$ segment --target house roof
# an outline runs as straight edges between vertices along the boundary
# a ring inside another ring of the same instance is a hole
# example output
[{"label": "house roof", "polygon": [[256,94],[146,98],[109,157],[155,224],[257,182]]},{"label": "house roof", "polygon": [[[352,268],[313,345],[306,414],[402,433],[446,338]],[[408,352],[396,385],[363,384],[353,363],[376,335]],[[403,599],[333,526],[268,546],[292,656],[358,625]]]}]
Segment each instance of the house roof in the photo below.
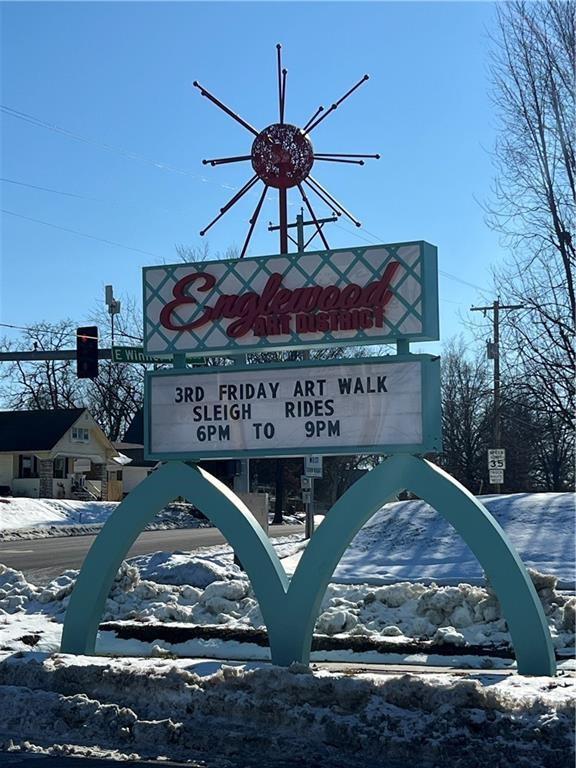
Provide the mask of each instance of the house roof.
[{"label": "house roof", "polygon": [[82,408],[44,411],[40,410],[24,411],[0,411],[0,452],[44,451],[51,450],[64,434],[80,417],[86,409]]},{"label": "house roof", "polygon": [[144,420],[143,409],[139,409],[135,414],[125,434],[122,442],[139,446],[143,446],[144,440]]}]

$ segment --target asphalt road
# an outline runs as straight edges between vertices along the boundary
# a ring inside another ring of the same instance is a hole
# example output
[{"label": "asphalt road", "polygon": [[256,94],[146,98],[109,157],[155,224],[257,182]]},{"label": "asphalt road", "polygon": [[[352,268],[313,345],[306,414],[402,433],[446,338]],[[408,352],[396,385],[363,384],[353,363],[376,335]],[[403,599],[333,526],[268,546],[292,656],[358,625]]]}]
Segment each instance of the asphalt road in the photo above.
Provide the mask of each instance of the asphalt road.
[{"label": "asphalt road", "polygon": [[[96,537],[92,535],[60,537],[20,541],[0,542],[0,563],[23,572],[27,579],[37,585],[44,585],[67,569],[79,569],[89,549]],[[146,531],[139,536],[127,555],[132,556],[159,551],[173,551],[180,550],[189,551],[224,543],[226,540],[216,528],[201,528],[197,529],[176,529],[157,531]],[[270,526],[269,533],[270,537],[285,536],[304,532],[304,527],[296,525]]]}]

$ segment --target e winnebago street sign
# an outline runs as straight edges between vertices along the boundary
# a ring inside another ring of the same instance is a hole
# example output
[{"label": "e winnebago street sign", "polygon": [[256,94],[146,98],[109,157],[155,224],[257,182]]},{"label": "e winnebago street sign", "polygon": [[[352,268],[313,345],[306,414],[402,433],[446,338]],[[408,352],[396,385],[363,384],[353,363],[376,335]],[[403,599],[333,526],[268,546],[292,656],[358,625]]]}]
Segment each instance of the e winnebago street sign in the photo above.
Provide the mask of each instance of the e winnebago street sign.
[{"label": "e winnebago street sign", "polygon": [[403,243],[208,262],[147,267],[143,269],[144,349],[147,354],[188,353],[196,355],[240,354],[253,351],[384,343],[399,339],[421,341],[438,340],[437,249],[424,241]]},{"label": "e winnebago street sign", "polygon": [[[173,355],[169,354],[162,355],[158,354],[154,355],[145,353],[143,347],[113,346],[111,358],[113,363],[119,363],[123,364],[130,363],[140,363],[144,364],[151,363],[172,363],[173,359]],[[186,359],[191,362],[199,364],[205,362],[203,358],[199,358],[191,356]]]},{"label": "e winnebago street sign", "polygon": [[439,359],[427,355],[406,355],[387,358],[294,362],[272,365],[200,368],[195,371],[166,370],[146,373],[145,452],[149,459],[184,459],[231,458],[257,456],[302,456],[308,454],[392,453],[396,452],[421,453],[441,450]]}]

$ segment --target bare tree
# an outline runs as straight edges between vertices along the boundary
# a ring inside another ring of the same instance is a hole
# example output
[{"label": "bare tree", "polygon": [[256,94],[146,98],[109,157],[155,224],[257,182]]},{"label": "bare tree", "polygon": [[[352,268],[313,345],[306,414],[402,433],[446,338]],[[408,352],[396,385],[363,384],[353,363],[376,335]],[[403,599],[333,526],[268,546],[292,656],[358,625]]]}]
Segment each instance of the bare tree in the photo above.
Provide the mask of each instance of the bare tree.
[{"label": "bare tree", "polygon": [[573,423],[575,403],[574,373],[576,358],[572,343],[576,310],[574,277],[576,262],[574,220],[576,164],[574,146],[576,122],[574,77],[576,4],[574,0],[533,2],[513,1],[497,5],[497,31],[492,65],[493,95],[501,127],[495,150],[497,174],[494,199],[488,218],[489,225],[501,232],[511,254],[508,263],[495,274],[498,291],[507,301],[524,304],[525,312],[511,315],[503,338],[508,354],[509,374],[532,394],[532,407],[542,412],[555,414],[568,426]]},{"label": "bare tree", "polygon": [[[85,384],[77,379],[75,361],[46,360],[31,362],[18,361],[2,363],[0,374],[0,398],[7,407],[14,410],[47,410],[81,407],[85,397]],[[43,322],[28,329],[18,342],[3,340],[1,347],[6,351],[43,351],[68,349],[74,346],[76,333],[74,324],[69,319],[55,324]]]},{"label": "bare tree", "polygon": [[452,339],[446,346],[442,360],[442,416],[443,450],[439,460],[440,465],[472,491],[478,493],[485,484],[486,478],[486,452],[491,431],[491,383],[490,374],[485,360],[478,356],[474,359],[469,359],[462,339]]},{"label": "bare tree", "polygon": [[[111,441],[119,440],[138,409],[142,407],[143,393],[144,365],[135,364],[119,365],[109,361],[100,361],[98,377],[93,381],[77,379],[76,360],[9,361],[0,365],[0,399],[5,407],[17,410],[48,410],[87,407]],[[75,348],[76,324],[69,319],[55,324],[43,322],[25,331],[17,343],[4,340],[0,346],[7,351],[53,351]],[[141,339],[141,328],[140,315],[133,302],[126,301],[122,315],[117,317],[117,337],[128,340],[132,346]],[[94,311],[92,320],[99,326],[100,346],[107,346],[109,341],[108,329],[109,319],[105,310]]]},{"label": "bare tree", "polygon": [[[111,441],[120,440],[137,412],[143,407],[143,396],[145,365],[136,363],[120,364],[109,361],[100,361],[98,377],[87,386],[85,400],[87,406],[96,420]],[[121,314],[115,315],[114,345],[138,346],[142,345],[142,312],[133,299],[123,297]],[[92,320],[99,326],[100,346],[112,346],[110,315],[102,306],[97,306],[92,314]]]}]

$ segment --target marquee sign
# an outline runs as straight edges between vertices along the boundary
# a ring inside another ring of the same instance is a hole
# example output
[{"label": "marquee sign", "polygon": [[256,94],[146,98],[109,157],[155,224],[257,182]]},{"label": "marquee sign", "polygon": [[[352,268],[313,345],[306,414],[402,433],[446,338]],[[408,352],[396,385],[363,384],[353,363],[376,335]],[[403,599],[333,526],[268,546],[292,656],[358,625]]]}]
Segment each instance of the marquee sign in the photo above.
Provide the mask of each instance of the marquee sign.
[{"label": "marquee sign", "polygon": [[212,367],[183,371],[176,369],[148,373],[146,379],[145,449],[147,458],[155,460],[225,458],[260,456],[302,456],[308,454],[343,454],[404,452],[421,453],[441,450],[439,360],[428,355],[398,356],[344,360],[291,362],[278,365]]},{"label": "marquee sign", "polygon": [[198,263],[154,266],[143,269],[144,307],[144,349],[147,354],[187,353],[202,355],[226,355],[269,350],[388,343],[399,339],[422,341],[438,339],[437,255],[435,247],[423,241]]}]

